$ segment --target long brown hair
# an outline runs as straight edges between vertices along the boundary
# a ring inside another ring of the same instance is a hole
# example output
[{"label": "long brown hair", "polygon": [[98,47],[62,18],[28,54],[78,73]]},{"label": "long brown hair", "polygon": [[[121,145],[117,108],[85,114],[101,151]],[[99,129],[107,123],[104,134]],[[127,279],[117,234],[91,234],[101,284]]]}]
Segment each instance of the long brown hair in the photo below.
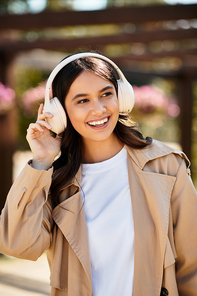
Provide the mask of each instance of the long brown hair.
[{"label": "long brown hair", "polygon": [[[53,181],[51,185],[51,195],[53,200],[54,206],[59,203],[58,198],[61,192],[62,188],[66,186],[75,176],[82,162],[82,149],[83,147],[81,135],[74,129],[67,114],[65,107],[65,100],[71,85],[78,76],[84,71],[89,71],[113,83],[118,96],[118,83],[117,85],[118,74],[112,65],[105,61],[94,57],[86,57],[84,58],[76,59],[62,68],[56,76],[52,85],[53,97],[57,97],[61,103],[67,115],[67,127],[64,133],[61,146],[61,155],[53,164],[54,168]],[[135,123],[131,119],[129,115],[123,115],[119,114],[119,119],[114,130],[114,132],[119,139],[125,144],[135,149],[140,149],[150,144],[152,140],[149,137],[145,139],[137,128]]]}]

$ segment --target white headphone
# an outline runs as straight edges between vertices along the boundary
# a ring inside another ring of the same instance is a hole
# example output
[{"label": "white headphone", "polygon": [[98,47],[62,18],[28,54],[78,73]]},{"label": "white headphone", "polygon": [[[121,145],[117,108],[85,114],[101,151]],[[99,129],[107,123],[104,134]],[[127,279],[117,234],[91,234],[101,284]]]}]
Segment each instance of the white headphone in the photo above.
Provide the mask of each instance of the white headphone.
[{"label": "white headphone", "polygon": [[102,55],[94,53],[90,53],[80,53],[70,56],[59,63],[54,69],[51,73],[46,84],[45,95],[44,112],[49,112],[54,115],[52,119],[47,119],[47,121],[52,127],[52,131],[58,134],[62,133],[66,128],[67,124],[67,120],[65,111],[63,107],[57,97],[50,99],[50,90],[54,79],[58,72],[65,66],[74,60],[86,57],[93,57],[101,59],[108,62],[113,66],[119,75],[119,79],[117,80],[118,86],[119,113],[130,113],[134,105],[135,100],[134,95],[133,89],[130,83],[128,82],[123,74],[116,64],[106,57]]}]

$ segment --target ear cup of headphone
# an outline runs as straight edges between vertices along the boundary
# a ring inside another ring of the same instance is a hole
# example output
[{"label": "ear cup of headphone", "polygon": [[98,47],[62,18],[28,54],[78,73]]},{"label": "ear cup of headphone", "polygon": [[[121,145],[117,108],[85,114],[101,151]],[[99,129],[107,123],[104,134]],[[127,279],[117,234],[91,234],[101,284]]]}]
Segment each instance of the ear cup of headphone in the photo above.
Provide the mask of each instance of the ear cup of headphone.
[{"label": "ear cup of headphone", "polygon": [[48,112],[52,114],[54,116],[51,118],[47,118],[47,122],[52,126],[52,129],[51,130],[57,134],[63,133],[67,125],[67,120],[65,111],[57,97],[55,97],[52,99],[47,103],[45,102],[44,108],[44,112]]},{"label": "ear cup of headphone", "polygon": [[122,81],[123,80],[118,80],[118,92],[119,108],[119,112],[122,113],[130,113],[133,108],[135,101],[134,92],[132,87],[130,83],[126,80]]}]

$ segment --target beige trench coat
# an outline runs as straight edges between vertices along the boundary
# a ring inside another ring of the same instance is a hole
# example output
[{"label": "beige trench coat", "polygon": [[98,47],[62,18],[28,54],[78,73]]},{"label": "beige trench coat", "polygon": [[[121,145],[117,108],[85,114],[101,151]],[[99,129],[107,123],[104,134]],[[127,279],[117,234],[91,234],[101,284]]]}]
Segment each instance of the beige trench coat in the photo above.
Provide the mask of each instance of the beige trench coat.
[{"label": "beige trench coat", "polygon": [[[153,141],[152,145],[141,150],[135,150],[127,147],[128,155],[128,170],[134,220],[135,242],[134,285],[133,296],[159,296],[162,286],[166,288],[171,296],[197,296],[197,195],[189,176],[189,162],[184,154],[169,147],[157,141]],[[80,193],[80,170],[71,184],[64,189],[61,196],[61,202],[56,208],[52,209],[48,195],[49,189],[51,183],[52,169],[45,171],[36,171],[27,164],[22,172],[10,190],[5,206],[0,219],[0,252],[20,258],[35,260],[47,249],[47,253],[51,274],[51,296],[91,296],[91,270],[88,241],[88,236],[82,200]]]}]

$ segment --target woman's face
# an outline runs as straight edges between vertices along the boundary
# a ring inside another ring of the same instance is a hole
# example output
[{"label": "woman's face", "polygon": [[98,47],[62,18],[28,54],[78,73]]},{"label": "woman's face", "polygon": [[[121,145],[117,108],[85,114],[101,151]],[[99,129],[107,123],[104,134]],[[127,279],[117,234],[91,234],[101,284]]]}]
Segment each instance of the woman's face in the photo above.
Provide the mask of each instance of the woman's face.
[{"label": "woman's face", "polygon": [[114,85],[110,82],[90,72],[83,71],[75,80],[72,84],[66,97],[65,101],[65,105],[67,113],[74,128],[78,133],[82,136],[84,143],[91,143],[91,141],[108,141],[114,138],[113,132],[118,120],[119,114],[119,106],[116,91]]}]

